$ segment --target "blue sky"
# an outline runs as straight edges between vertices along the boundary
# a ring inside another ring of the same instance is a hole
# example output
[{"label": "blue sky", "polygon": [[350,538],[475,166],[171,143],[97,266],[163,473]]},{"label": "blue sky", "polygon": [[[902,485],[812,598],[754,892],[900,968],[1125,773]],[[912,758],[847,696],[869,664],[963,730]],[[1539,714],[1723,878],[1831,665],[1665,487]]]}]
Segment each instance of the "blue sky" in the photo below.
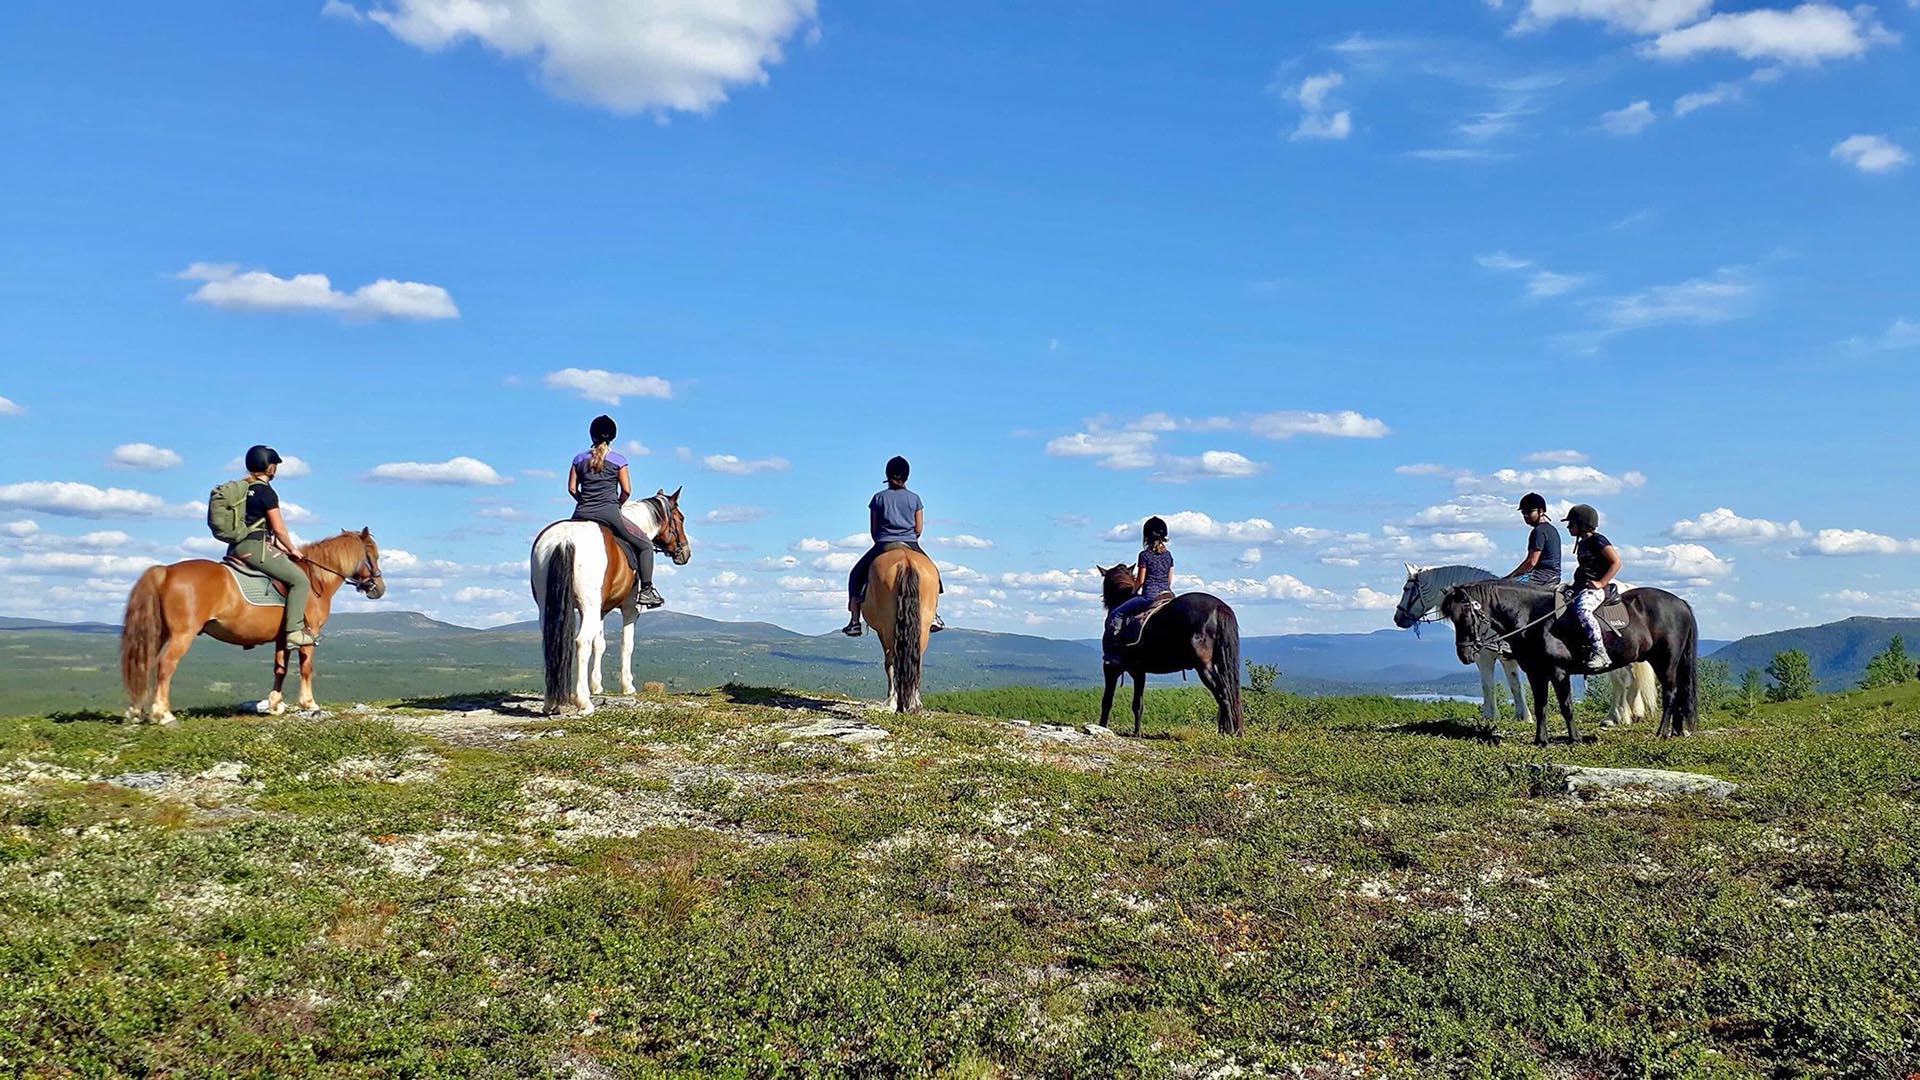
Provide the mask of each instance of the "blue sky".
[{"label": "blue sky", "polygon": [[724,21],[700,3],[487,0],[336,0],[322,4],[10,5],[0,19],[0,228],[0,613],[113,619],[140,566],[206,550],[199,505],[246,445],[265,440],[307,466],[279,484],[303,536],[368,524],[389,550],[390,606],[475,625],[528,617],[524,551],[538,526],[571,510],[558,477],[597,411],[617,416],[643,490],[684,485],[696,560],[660,582],[675,609],[826,631],[885,458],[911,456],[955,624],[1083,638],[1097,632],[1091,564],[1125,559],[1141,516],[1171,516],[1181,584],[1230,597],[1253,633],[1386,627],[1406,560],[1510,567],[1525,543],[1510,503],[1526,490],[1599,505],[1633,580],[1684,591],[1714,637],[1864,614],[1920,613],[1914,369],[1920,357],[1918,8],[1631,0],[1219,6],[1171,20],[1164,9],[1110,4],[971,7],[739,0]]}]

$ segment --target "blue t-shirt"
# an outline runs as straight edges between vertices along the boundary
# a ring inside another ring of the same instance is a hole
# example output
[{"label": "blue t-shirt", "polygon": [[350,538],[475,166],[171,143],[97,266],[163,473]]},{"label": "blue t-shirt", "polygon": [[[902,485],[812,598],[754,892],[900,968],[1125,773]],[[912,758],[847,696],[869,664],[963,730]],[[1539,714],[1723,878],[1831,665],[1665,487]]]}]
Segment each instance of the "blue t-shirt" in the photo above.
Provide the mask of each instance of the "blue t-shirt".
[{"label": "blue t-shirt", "polygon": [[591,512],[611,509],[617,512],[621,504],[621,493],[618,476],[620,470],[628,465],[628,460],[616,452],[608,451],[602,469],[596,472],[591,468],[591,452],[583,452],[574,458],[571,466],[576,478],[576,501],[579,510]]},{"label": "blue t-shirt", "polygon": [[1141,550],[1137,561],[1145,567],[1146,576],[1140,591],[1140,595],[1150,598],[1158,597],[1161,593],[1171,592],[1171,574],[1174,564],[1174,559],[1170,552],[1156,552],[1150,548]]},{"label": "blue t-shirt", "polygon": [[1540,556],[1533,570],[1526,576],[1528,580],[1536,583],[1558,585],[1562,576],[1562,540],[1560,532],[1551,522],[1543,520],[1533,527],[1528,544],[1529,553],[1539,551]]},{"label": "blue t-shirt", "polygon": [[918,535],[915,529],[915,515],[923,509],[923,503],[918,495],[906,488],[895,489],[890,487],[876,493],[870,501],[869,507],[872,514],[872,539],[877,544],[917,541]]},{"label": "blue t-shirt", "polygon": [[1599,580],[1607,571],[1609,565],[1604,553],[1611,544],[1610,540],[1602,534],[1596,532],[1578,540],[1576,547],[1577,568],[1574,577],[1574,584],[1580,586]]}]

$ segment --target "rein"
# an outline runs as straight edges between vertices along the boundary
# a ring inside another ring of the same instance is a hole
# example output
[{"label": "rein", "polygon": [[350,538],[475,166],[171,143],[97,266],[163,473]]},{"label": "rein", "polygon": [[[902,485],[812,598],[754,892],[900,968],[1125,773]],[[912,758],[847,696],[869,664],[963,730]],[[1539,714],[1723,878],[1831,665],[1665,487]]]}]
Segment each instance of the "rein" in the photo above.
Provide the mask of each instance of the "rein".
[{"label": "rein", "polygon": [[1476,649],[1497,649],[1501,644],[1538,625],[1559,615],[1565,609],[1558,602],[1546,613],[1509,632],[1490,637],[1481,634],[1482,627],[1489,626],[1491,621],[1479,599],[1469,597],[1470,610],[1473,614],[1474,645]]},{"label": "rein", "polygon": [[365,592],[382,579],[382,575],[372,566],[372,561],[363,547],[363,554],[360,563],[351,574],[344,573],[297,553],[295,557],[306,566],[322,570],[341,578],[344,583],[351,585],[361,592]]}]

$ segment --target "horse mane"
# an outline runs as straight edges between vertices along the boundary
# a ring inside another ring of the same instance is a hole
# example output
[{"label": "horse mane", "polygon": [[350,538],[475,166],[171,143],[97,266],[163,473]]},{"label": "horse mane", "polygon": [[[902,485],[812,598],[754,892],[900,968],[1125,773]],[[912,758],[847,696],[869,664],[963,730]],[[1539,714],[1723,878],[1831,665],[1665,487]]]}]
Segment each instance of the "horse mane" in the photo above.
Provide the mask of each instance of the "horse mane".
[{"label": "horse mane", "polygon": [[[1138,584],[1133,578],[1130,570],[1124,563],[1107,571],[1102,578],[1102,594],[1104,606],[1110,610],[1134,595],[1134,590]],[[1122,585],[1119,578],[1123,573],[1128,584]]]},{"label": "horse mane", "polygon": [[310,561],[335,571],[344,573],[348,567],[358,562],[366,550],[360,533],[349,530],[344,530],[338,535],[303,545],[300,554]]}]

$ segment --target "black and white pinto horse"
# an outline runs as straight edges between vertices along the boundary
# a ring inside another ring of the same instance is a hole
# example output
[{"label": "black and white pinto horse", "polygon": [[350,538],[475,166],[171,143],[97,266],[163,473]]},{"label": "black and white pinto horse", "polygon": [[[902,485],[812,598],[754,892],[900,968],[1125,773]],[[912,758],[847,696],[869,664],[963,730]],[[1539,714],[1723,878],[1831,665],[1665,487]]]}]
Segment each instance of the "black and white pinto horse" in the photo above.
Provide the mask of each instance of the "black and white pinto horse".
[{"label": "black and white pinto horse", "polygon": [[[1392,621],[1400,629],[1417,628],[1421,623],[1440,620],[1436,608],[1447,589],[1460,584],[1491,580],[1496,576],[1483,568],[1461,565],[1418,567],[1407,563],[1407,578]],[[1651,666],[1643,662],[1593,677],[1603,680],[1610,693],[1611,703],[1605,727],[1624,725],[1652,717],[1659,709],[1658,685]],[[1483,719],[1489,726],[1499,719],[1496,671],[1504,666],[1518,722],[1525,723],[1531,718],[1531,709],[1521,683],[1519,663],[1509,656],[1502,656],[1497,649],[1480,650],[1475,659],[1481,678]]]},{"label": "black and white pinto horse", "polygon": [[[550,714],[571,703],[584,716],[595,711],[591,695],[603,692],[602,662],[606,647],[605,617],[616,608],[622,613],[620,692],[629,696],[636,692],[633,676],[633,627],[640,611],[635,598],[635,576],[622,549],[609,530],[593,521],[570,520],[551,523],[534,539],[530,559],[530,585],[540,614],[545,672],[545,708]],[[635,532],[650,539],[678,565],[684,565],[692,558],[678,491],[627,501],[620,511]]]},{"label": "black and white pinto horse", "polygon": [[[1586,671],[1583,634],[1570,607],[1561,605],[1560,590],[1503,580],[1491,580],[1454,586],[1444,593],[1437,610],[1456,627],[1456,650],[1462,664],[1471,664],[1479,654],[1506,642],[1532,685],[1537,745],[1547,745],[1547,690],[1551,684],[1571,742],[1579,742],[1571,698],[1571,670]],[[1697,733],[1698,632],[1694,612],[1684,599],[1660,589],[1640,588],[1623,593],[1621,600],[1627,616],[1627,626],[1616,634],[1608,630],[1608,671],[1642,661],[1651,665],[1660,690],[1661,716],[1658,733],[1661,738]]]}]

